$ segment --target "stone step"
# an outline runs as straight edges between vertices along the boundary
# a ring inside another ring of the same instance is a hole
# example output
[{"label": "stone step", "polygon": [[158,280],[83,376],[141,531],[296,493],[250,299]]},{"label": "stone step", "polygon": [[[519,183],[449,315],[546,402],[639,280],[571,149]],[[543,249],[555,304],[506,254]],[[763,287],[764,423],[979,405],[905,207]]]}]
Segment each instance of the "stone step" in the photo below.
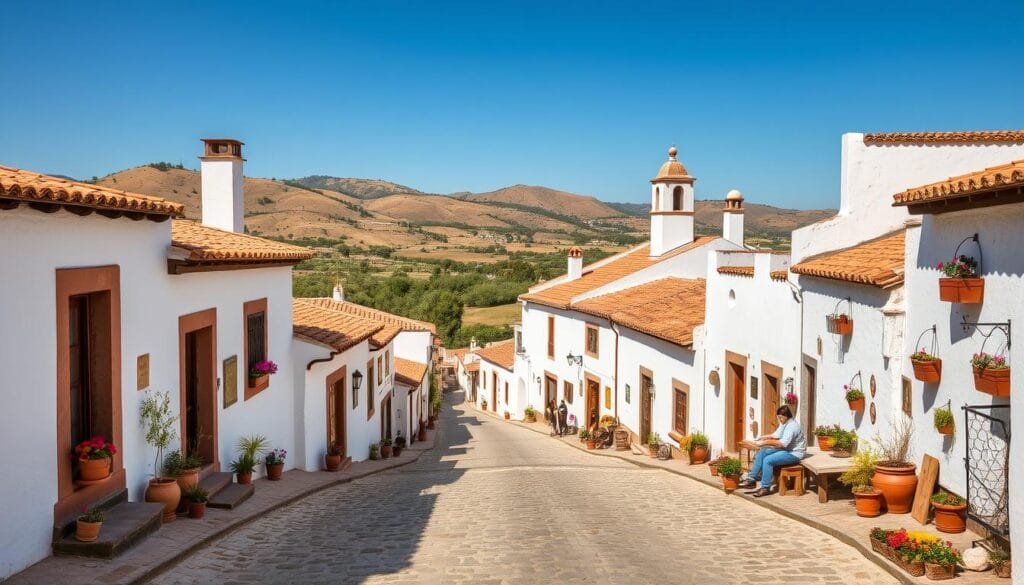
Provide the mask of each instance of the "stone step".
[{"label": "stone step", "polygon": [[93,542],[81,542],[75,539],[73,532],[53,542],[53,554],[60,556],[79,556],[105,558],[115,557],[160,528],[163,503],[124,502],[115,505],[108,510],[97,540]]},{"label": "stone step", "polygon": [[199,485],[208,492],[210,499],[228,486],[232,484],[234,475],[230,472],[213,472],[202,477],[199,482]]},{"label": "stone step", "polygon": [[252,496],[255,490],[253,484],[243,485],[244,484],[231,483],[219,491],[215,496],[211,497],[208,503],[208,507],[222,509],[233,509]]},{"label": "stone step", "polygon": [[[76,510],[61,518],[55,519],[54,528],[51,541],[55,542],[70,534],[74,534],[77,518],[81,512]],[[117,505],[128,501],[128,493],[127,489],[122,489],[102,499],[89,503],[88,507],[108,511]]]}]

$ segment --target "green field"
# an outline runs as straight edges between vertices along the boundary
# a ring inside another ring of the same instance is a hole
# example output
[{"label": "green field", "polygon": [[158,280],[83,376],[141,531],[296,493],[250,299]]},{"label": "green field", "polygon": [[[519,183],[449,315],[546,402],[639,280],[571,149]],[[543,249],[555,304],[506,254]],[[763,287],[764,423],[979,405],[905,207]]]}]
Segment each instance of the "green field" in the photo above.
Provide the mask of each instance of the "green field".
[{"label": "green field", "polygon": [[464,325],[479,324],[493,326],[509,326],[521,319],[521,308],[519,302],[491,307],[465,307],[462,320]]}]

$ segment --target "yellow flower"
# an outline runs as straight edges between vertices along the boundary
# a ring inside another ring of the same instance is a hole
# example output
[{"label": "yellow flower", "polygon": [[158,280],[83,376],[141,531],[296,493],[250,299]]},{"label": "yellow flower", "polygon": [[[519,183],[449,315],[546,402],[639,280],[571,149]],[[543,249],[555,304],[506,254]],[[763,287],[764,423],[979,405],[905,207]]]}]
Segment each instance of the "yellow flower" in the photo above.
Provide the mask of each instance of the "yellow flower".
[{"label": "yellow flower", "polygon": [[909,538],[917,541],[922,543],[939,542],[941,541],[941,537],[926,532],[920,531],[908,531],[907,534]]}]

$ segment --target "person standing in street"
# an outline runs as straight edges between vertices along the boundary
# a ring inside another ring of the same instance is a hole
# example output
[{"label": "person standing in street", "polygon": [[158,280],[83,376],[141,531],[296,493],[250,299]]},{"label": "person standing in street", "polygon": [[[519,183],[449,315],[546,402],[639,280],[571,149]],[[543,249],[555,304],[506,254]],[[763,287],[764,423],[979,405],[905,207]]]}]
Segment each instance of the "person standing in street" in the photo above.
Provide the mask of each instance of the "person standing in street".
[{"label": "person standing in street", "polygon": [[559,435],[563,436],[567,430],[567,423],[568,411],[567,406],[564,399],[562,399],[558,408],[557,416],[560,430]]}]

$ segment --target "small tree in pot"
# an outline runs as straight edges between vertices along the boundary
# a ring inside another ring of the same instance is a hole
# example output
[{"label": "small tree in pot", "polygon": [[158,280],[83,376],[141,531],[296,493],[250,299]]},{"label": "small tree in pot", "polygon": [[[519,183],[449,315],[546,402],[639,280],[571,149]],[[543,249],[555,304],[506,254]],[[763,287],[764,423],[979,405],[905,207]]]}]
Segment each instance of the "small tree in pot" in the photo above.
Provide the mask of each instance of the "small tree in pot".
[{"label": "small tree in pot", "polygon": [[718,470],[723,482],[723,487],[726,492],[730,493],[737,489],[740,476],[742,473],[742,465],[740,460],[736,458],[728,458],[718,464]]},{"label": "small tree in pot", "polygon": [[877,462],[877,456],[872,449],[866,448],[858,451],[853,457],[852,466],[839,477],[840,482],[851,487],[854,497],[858,516],[865,517],[875,517],[881,514],[882,500],[882,492],[871,485],[871,481]]},{"label": "small tree in pot", "polygon": [[240,438],[236,448],[237,458],[229,464],[232,470],[236,475],[238,483],[244,485],[252,484],[252,476],[259,464],[259,457],[265,453],[268,442],[266,438],[260,435],[252,435]]},{"label": "small tree in pot", "polygon": [[148,484],[145,495],[145,501],[161,503],[165,506],[162,519],[165,523],[174,521],[181,496],[181,490],[175,478],[161,476],[164,451],[175,437],[178,417],[172,414],[169,392],[155,392],[147,394],[140,407],[140,415],[146,431],[146,442],[157,450],[154,465],[154,477]]}]

